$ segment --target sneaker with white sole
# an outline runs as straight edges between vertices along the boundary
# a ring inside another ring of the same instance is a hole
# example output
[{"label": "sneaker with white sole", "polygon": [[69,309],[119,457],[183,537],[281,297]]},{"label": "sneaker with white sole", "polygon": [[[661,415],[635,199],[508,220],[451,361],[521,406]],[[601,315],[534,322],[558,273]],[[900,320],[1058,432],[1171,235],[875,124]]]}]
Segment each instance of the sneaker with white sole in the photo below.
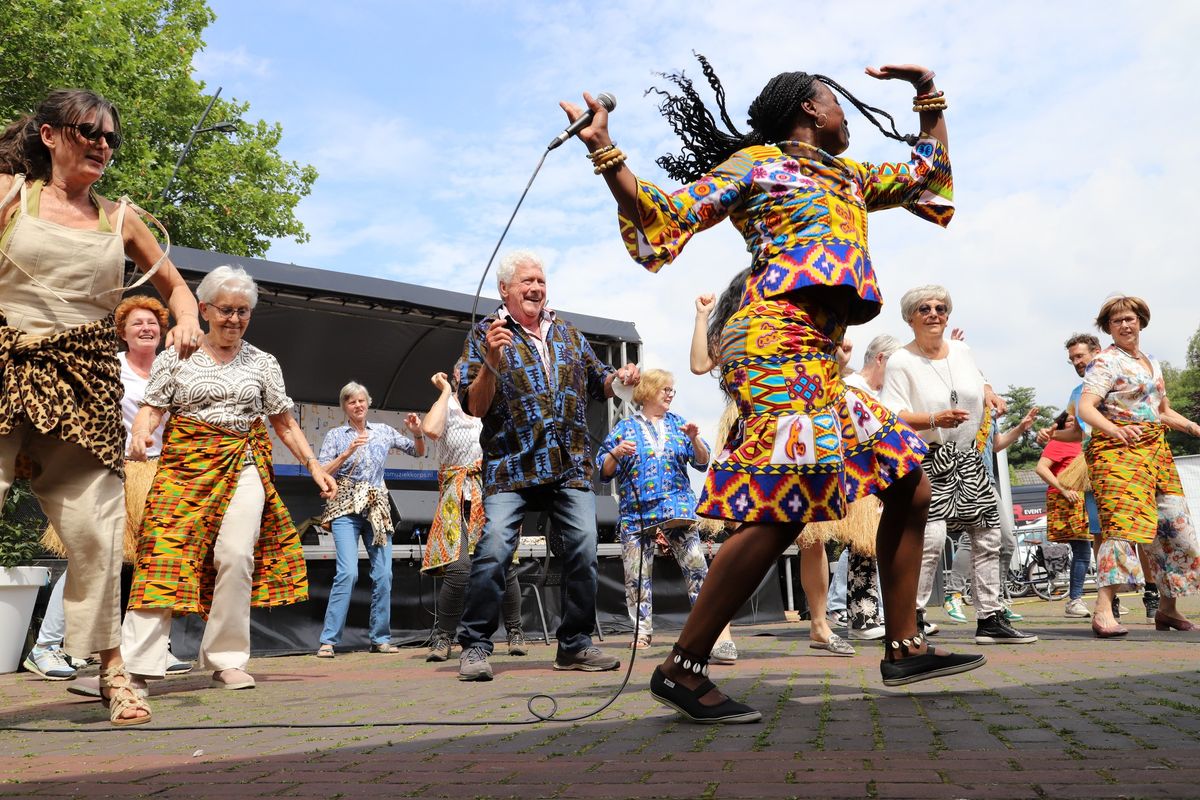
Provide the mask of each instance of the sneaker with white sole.
[{"label": "sneaker with white sole", "polygon": [[849,638],[855,640],[878,640],[884,638],[886,631],[884,626],[880,624],[870,624],[863,627],[851,627],[849,634]]},{"label": "sneaker with white sole", "polygon": [[1037,642],[1038,636],[1024,634],[1012,627],[1005,618],[1003,610],[999,610],[978,620],[975,640],[976,644],[1029,644]]},{"label": "sneaker with white sole", "polygon": [[1011,607],[1005,606],[1002,609],[1005,618],[1009,623],[1023,620],[1024,616],[1021,614],[1012,610]]},{"label": "sneaker with white sole", "polygon": [[1064,610],[1065,616],[1077,618],[1087,618],[1091,616],[1089,609],[1082,599],[1076,599],[1068,600]]},{"label": "sneaker with white sole", "polygon": [[925,609],[917,609],[917,615],[918,625],[922,630],[924,636],[928,637],[936,634],[940,631],[940,627],[934,622],[927,620]]},{"label": "sneaker with white sole", "polygon": [[493,673],[488,658],[489,653],[481,646],[474,645],[464,649],[460,657],[460,664],[458,680],[463,681],[489,681],[493,679]]},{"label": "sneaker with white sole", "polygon": [[946,594],[943,605],[943,609],[950,618],[952,622],[959,623],[965,623],[968,621],[963,609],[962,600],[962,595],[956,592],[954,593]]},{"label": "sneaker with white sole", "polygon": [[576,670],[592,672],[617,670],[620,666],[620,660],[615,657],[605,654],[600,648],[593,646],[572,653],[558,652],[553,665],[554,670]]},{"label": "sneaker with white sole", "polygon": [[58,681],[74,679],[77,671],[68,661],[64,652],[57,645],[46,648],[33,648],[22,664],[26,670],[39,675],[46,680]]},{"label": "sneaker with white sole", "polygon": [[165,672],[166,675],[179,675],[186,674],[192,671],[193,667],[193,663],[184,661],[175,656],[168,647],[167,654],[167,666]]}]

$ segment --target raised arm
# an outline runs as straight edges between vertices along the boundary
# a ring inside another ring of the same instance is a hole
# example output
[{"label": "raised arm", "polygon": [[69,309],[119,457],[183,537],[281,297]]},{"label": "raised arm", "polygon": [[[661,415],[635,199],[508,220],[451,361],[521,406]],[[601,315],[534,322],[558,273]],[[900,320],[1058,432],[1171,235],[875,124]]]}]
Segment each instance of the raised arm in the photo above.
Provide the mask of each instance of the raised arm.
[{"label": "raised arm", "polygon": [[710,355],[708,343],[708,328],[710,317],[716,302],[716,295],[711,293],[698,296],[695,301],[695,307],[696,311],[690,351],[690,369],[693,374],[700,375],[710,372],[716,365]]},{"label": "raised arm", "polygon": [[[866,74],[881,80],[903,80],[913,85],[915,95],[913,107],[918,108],[925,105],[939,105],[935,99],[944,99],[939,95],[934,81],[935,73],[922,66],[914,64],[901,64],[866,68]],[[935,109],[919,111],[921,135],[935,138],[948,149],[948,135],[945,117],[941,109]],[[917,98],[934,98],[934,101],[921,100]]]},{"label": "raised arm", "polygon": [[437,441],[444,432],[448,416],[449,399],[452,392],[451,385],[445,372],[439,372],[431,377],[431,383],[439,390],[440,394],[426,414],[422,423],[422,432],[432,441]]},{"label": "raised arm", "polygon": [[[638,186],[637,178],[626,163],[622,163],[601,173],[618,206],[620,214],[630,220],[636,221],[640,218],[636,201]],[[608,111],[589,94],[584,92],[583,98],[587,108],[593,112],[592,123],[577,134],[590,153],[594,153],[613,144],[608,129]],[[575,104],[564,101],[559,104],[572,124],[585,110]]]}]

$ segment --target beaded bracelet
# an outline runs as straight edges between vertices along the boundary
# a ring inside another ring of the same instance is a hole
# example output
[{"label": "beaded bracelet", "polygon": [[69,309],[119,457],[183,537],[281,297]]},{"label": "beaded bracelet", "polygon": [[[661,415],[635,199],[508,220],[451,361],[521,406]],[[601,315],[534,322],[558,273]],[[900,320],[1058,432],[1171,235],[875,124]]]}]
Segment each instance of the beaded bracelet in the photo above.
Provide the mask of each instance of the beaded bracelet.
[{"label": "beaded bracelet", "polygon": [[943,97],[945,93],[941,90],[936,90],[925,93],[917,94],[913,99],[913,103],[919,103],[925,101]]},{"label": "beaded bracelet", "polygon": [[594,151],[587,153],[587,158],[594,163],[599,158],[616,149],[616,143],[611,143]]},{"label": "beaded bracelet", "polygon": [[618,167],[625,162],[627,157],[622,153],[616,157],[607,160],[595,167],[594,174],[600,175],[599,174]]},{"label": "beaded bracelet", "polygon": [[914,103],[913,108],[913,112],[918,112],[945,111],[948,107],[947,102],[943,99],[938,99],[933,101],[928,101],[921,103]]},{"label": "beaded bracelet", "polygon": [[613,145],[602,150],[588,155],[594,166],[599,166],[624,154],[622,150]]}]

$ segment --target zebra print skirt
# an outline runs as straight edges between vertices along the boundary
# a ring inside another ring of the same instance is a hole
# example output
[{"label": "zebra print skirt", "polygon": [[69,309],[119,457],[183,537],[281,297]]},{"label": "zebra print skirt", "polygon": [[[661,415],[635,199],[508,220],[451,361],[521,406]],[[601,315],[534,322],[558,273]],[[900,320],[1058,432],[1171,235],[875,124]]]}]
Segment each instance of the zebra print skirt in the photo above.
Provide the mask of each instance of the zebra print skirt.
[{"label": "zebra print skirt", "polygon": [[923,465],[931,486],[931,498],[928,521],[945,521],[948,529],[998,528],[1000,523],[996,497],[983,463],[981,454],[973,449],[960,449],[953,444],[945,445],[933,443]]}]

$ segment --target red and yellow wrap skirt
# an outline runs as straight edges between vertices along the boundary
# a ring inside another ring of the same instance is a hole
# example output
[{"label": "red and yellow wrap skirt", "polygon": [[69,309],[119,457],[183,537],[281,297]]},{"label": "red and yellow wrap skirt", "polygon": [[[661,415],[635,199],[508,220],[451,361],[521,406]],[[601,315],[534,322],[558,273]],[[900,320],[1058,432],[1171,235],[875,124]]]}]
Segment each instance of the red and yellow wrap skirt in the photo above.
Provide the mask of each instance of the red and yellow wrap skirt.
[{"label": "red and yellow wrap skirt", "polygon": [[266,495],[259,536],[255,545],[251,605],[261,607],[279,606],[308,599],[307,571],[299,535],[272,481],[272,444],[261,418],[247,435],[224,429],[185,416],[172,415],[166,426],[163,451],[147,500],[128,608],[170,608],[179,613],[209,613],[216,574],[212,548],[242,469],[247,444]]},{"label": "red and yellow wrap skirt", "polygon": [[1157,495],[1183,495],[1182,485],[1165,437],[1166,427],[1157,422],[1119,423],[1137,424],[1143,431],[1134,443],[1129,445],[1105,435],[1102,431],[1094,430],[1084,451],[1104,537],[1145,544],[1153,540],[1157,532],[1158,518]]}]

